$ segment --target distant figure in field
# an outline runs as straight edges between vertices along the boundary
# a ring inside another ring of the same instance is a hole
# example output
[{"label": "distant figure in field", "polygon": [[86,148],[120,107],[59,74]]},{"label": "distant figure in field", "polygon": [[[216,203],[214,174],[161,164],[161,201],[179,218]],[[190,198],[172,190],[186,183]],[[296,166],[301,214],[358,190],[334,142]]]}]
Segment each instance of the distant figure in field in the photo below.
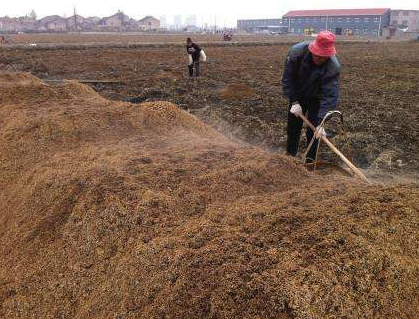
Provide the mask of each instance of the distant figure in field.
[{"label": "distant figure in field", "polygon": [[0,38],[0,44],[5,44],[6,41],[4,36],[1,35]]},{"label": "distant figure in field", "polygon": [[194,72],[195,69],[195,76],[198,77],[200,76],[200,60],[202,57],[202,61],[206,62],[206,57],[205,53],[198,45],[193,42],[191,38],[187,38],[187,43],[186,47],[188,55],[188,62],[189,76],[193,78]]},{"label": "distant figure in field", "polygon": [[[289,99],[290,110],[288,115],[287,136],[288,134],[287,147],[287,154],[291,156],[297,156],[303,122],[299,115],[308,113],[308,118],[311,123],[318,128],[315,133],[308,127],[306,133],[308,145],[315,134],[318,140],[321,136],[326,136],[326,132],[322,128],[318,127],[327,112],[336,108],[338,103],[339,89],[340,63],[336,57],[335,40],[335,35],[328,31],[321,31],[314,42],[302,42],[293,46],[290,51],[286,59],[282,81],[284,93]],[[307,156],[309,161],[315,158],[318,141],[316,141],[311,148]]]}]

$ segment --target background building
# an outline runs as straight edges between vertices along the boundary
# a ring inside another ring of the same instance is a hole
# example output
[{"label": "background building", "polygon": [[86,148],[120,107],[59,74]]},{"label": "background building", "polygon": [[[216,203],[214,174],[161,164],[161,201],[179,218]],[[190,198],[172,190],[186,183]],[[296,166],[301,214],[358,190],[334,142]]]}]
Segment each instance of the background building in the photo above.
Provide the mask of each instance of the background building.
[{"label": "background building", "polygon": [[50,27],[54,25],[49,23],[53,21],[58,21],[61,17],[57,15],[50,15],[52,16],[47,16],[42,18],[37,21],[36,30],[41,31],[51,31],[47,28]]},{"label": "background building", "polygon": [[132,18],[120,11],[117,12],[117,13],[109,17],[102,18],[98,17],[91,17],[85,18],[76,14],[68,18],[54,15],[43,17],[42,19],[36,20],[29,16],[13,18],[7,17],[0,17],[0,32],[7,32],[11,33],[22,32],[68,32],[75,31],[79,32],[86,31],[110,31],[114,32],[133,31],[153,31],[161,28],[160,22],[161,21],[151,16],[147,16],[139,21]]},{"label": "background building", "polygon": [[238,20],[237,23],[237,28],[244,31],[249,32],[254,32],[266,30],[275,31],[282,31],[286,32],[288,29],[288,25],[283,23],[282,19],[250,19],[248,20]]},{"label": "background building", "polygon": [[130,18],[122,12],[118,11],[117,13],[111,16],[103,18],[100,22],[100,27],[104,29],[115,30],[121,29],[129,23]]},{"label": "background building", "polygon": [[287,24],[290,33],[297,34],[307,34],[316,33],[323,30],[327,30],[331,31],[337,35],[351,35],[378,36],[382,35],[383,28],[389,26],[390,22],[390,9],[386,8],[381,8],[377,9],[344,9],[322,10],[313,10],[291,11],[283,16],[283,24]]},{"label": "background building", "polygon": [[66,19],[67,21],[67,27],[66,29],[73,31],[80,31],[84,29],[85,23],[85,18],[81,16],[76,14]]},{"label": "background building", "polygon": [[0,17],[0,30],[13,32],[18,31],[20,31],[20,23],[18,19],[19,18],[11,18],[7,16],[3,17]]},{"label": "background building", "polygon": [[419,10],[391,10],[390,19],[390,25],[395,27],[402,28],[408,28],[409,31],[419,31]]},{"label": "background building", "polygon": [[97,29],[100,23],[101,19],[100,17],[87,17],[89,18],[85,18],[83,24],[83,30],[87,30],[89,31]]},{"label": "background building", "polygon": [[48,21],[45,26],[47,31],[59,32],[66,31],[67,29],[67,20],[66,18],[58,17],[58,18]]},{"label": "background building", "polygon": [[159,20],[152,16],[147,16],[140,20],[139,19],[139,24],[140,28],[147,30],[156,30],[160,28],[160,20]]},{"label": "background building", "polygon": [[37,22],[36,20],[32,18],[27,16],[15,18],[11,18],[6,16],[7,17],[1,17],[0,20],[0,30],[12,32],[16,32],[32,30],[36,28],[36,24]]}]

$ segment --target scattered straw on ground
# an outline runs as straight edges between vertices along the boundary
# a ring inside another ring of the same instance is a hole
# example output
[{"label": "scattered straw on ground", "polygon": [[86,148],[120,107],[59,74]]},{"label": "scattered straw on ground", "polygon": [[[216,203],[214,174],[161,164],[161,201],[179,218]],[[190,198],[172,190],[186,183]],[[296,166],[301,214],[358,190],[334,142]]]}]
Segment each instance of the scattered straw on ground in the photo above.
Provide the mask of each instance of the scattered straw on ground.
[{"label": "scattered straw on ground", "polygon": [[231,142],[189,114],[166,102],[156,102],[137,105],[107,101],[83,85],[72,83],[51,87],[26,74],[0,76],[0,318],[305,318],[415,318],[419,312],[419,226],[419,188],[412,186],[386,188],[362,186],[349,179],[314,176],[290,159]]}]

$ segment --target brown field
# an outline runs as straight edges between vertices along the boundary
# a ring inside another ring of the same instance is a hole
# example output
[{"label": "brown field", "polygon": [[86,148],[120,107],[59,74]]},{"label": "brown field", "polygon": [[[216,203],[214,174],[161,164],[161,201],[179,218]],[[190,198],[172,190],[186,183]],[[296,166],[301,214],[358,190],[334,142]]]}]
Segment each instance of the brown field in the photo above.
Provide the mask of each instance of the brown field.
[{"label": "brown field", "polygon": [[[164,44],[171,43],[184,43],[187,36],[189,36],[202,43],[207,43],[222,42],[222,34],[211,34],[163,34],[155,33],[151,34],[143,33],[91,33],[69,33],[59,34],[15,34],[9,36],[13,44],[28,44],[32,43],[43,44],[52,44],[56,45],[63,44],[143,44],[160,43]],[[232,42],[234,43],[263,42],[284,42],[303,37],[276,35],[252,35],[235,35]]]},{"label": "brown field", "polygon": [[[284,132],[287,102],[282,95],[280,85],[283,63],[289,44],[230,45],[224,46],[207,44],[205,48],[210,60],[202,65],[203,77],[196,81],[189,80],[186,75],[184,48],[179,45],[153,47],[113,48],[102,47],[86,48],[82,47],[54,49],[5,49],[1,55],[16,64],[18,69],[29,72],[44,79],[64,79],[115,80],[121,83],[99,83],[93,86],[102,95],[113,100],[125,100],[137,96],[140,100],[168,100],[192,112],[224,133],[258,145],[262,144],[273,149],[281,148],[286,140]],[[367,168],[389,169],[399,173],[419,170],[419,125],[417,120],[419,93],[419,60],[416,54],[419,43],[403,42],[399,43],[341,43],[338,48],[342,69],[340,106],[345,118],[344,133],[337,136],[335,141],[357,165]],[[240,91],[230,94],[225,90],[234,85],[245,87],[253,93],[240,97]],[[337,130],[337,125],[331,125],[331,131]]]},{"label": "brown field", "polygon": [[[27,48],[9,47],[0,51],[0,57],[20,72],[0,73],[0,318],[129,319],[137,318],[278,319],[413,319],[419,312],[419,188],[417,183],[366,185],[336,169],[317,174],[309,171],[297,160],[281,155],[284,143],[287,102],[281,94],[280,81],[284,58],[289,44],[232,45],[207,44],[204,48],[209,58],[202,66],[203,77],[190,80],[186,75],[184,47],[178,45],[131,47],[105,47]],[[375,180],[378,173],[414,180],[419,170],[419,59],[416,54],[419,43],[341,43],[338,47],[342,70],[340,109],[344,112],[344,128],[330,122],[328,129],[334,142]],[[338,161],[324,148],[321,156],[328,161]],[[89,86],[65,79],[89,80]],[[134,97],[139,104],[126,102]]]},{"label": "brown field", "polygon": [[[195,40],[201,43],[222,43],[222,34],[189,34],[141,33],[101,33],[87,32],[85,33],[59,33],[53,34],[49,33],[45,34],[15,34],[7,36],[11,41],[11,44],[20,45],[35,43],[39,45],[60,45],[79,44],[83,45],[112,44],[166,44],[171,43],[176,44],[185,42],[186,37],[190,36]],[[279,35],[249,34],[238,34],[234,36],[232,41],[227,43],[282,43],[295,42],[305,38],[310,40],[310,37],[304,36]],[[375,38],[349,37],[341,36],[340,41],[380,41]]]}]

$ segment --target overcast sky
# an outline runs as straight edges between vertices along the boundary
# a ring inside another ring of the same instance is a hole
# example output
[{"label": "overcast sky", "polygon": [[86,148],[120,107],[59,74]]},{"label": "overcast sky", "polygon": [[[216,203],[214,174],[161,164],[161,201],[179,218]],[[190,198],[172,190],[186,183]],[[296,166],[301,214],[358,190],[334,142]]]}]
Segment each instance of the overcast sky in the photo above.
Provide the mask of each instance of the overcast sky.
[{"label": "overcast sky", "polygon": [[146,1],[122,0],[64,0],[60,1],[42,0],[1,0],[0,15],[17,16],[26,15],[33,8],[39,17],[54,14],[71,16],[75,5],[78,14],[85,16],[108,16],[120,9],[130,16],[137,19],[149,14],[158,17],[165,15],[170,22],[174,15],[180,14],[185,16],[195,14],[200,22],[213,22],[217,16],[217,24],[221,26],[225,25],[232,26],[236,25],[236,20],[244,18],[275,18],[280,17],[289,10],[312,9],[353,8],[372,8],[381,7],[397,9],[419,9],[419,0],[388,0],[376,1],[354,0],[350,1],[324,0],[301,0],[297,1],[285,0],[232,1],[224,0],[150,0]]}]

